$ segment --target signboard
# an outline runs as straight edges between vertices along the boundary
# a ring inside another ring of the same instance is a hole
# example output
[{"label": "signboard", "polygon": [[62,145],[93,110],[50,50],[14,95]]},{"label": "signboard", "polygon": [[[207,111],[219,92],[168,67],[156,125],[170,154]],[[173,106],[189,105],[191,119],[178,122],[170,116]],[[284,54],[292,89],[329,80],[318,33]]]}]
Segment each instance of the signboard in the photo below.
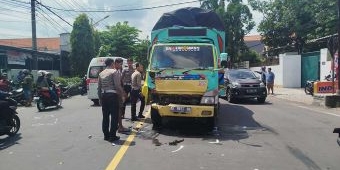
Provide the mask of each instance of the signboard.
[{"label": "signboard", "polygon": [[30,54],[22,53],[23,52],[11,51],[7,51],[7,58],[8,64],[24,65],[25,65],[25,61],[27,57],[30,57]]},{"label": "signboard", "polygon": [[334,70],[334,75],[336,75],[336,79],[339,73],[338,72],[338,66],[339,68],[338,64],[339,56],[338,57],[338,53],[337,51],[334,55],[334,57],[332,65],[332,70]]},{"label": "signboard", "polygon": [[331,93],[335,92],[335,91],[337,88],[338,83],[336,80],[334,83],[335,88],[334,88],[335,90],[333,91],[333,82],[331,81],[320,82],[322,81],[318,82],[315,82],[314,85],[314,93]]}]

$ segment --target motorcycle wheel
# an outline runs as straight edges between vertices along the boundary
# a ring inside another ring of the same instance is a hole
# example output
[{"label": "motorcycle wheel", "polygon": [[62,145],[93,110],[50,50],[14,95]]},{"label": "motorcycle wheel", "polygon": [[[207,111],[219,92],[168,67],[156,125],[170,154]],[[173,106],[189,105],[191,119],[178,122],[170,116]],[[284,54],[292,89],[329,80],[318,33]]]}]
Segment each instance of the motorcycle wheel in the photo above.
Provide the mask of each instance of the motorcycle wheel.
[{"label": "motorcycle wheel", "polygon": [[309,89],[309,85],[307,84],[306,83],[304,90],[307,95],[310,95],[311,94]]},{"label": "motorcycle wheel", "polygon": [[46,108],[42,101],[43,100],[38,100],[37,103],[37,109],[40,111],[42,111]]},{"label": "motorcycle wheel", "polygon": [[59,97],[59,101],[56,107],[59,108],[63,107],[61,106],[62,104],[62,99],[60,98]]},{"label": "motorcycle wheel", "polygon": [[8,133],[7,131],[7,135],[12,136],[14,136],[19,131],[20,127],[20,120],[18,116],[17,116],[15,112],[14,114],[9,122],[11,127],[9,131]]}]

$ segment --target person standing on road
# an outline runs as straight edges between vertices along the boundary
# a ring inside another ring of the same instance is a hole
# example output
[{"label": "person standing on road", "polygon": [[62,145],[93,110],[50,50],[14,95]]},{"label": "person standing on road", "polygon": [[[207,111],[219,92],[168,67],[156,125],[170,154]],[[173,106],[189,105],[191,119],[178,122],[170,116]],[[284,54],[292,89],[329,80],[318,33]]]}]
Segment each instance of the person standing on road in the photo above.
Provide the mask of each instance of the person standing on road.
[{"label": "person standing on road", "polygon": [[[123,86],[125,93],[129,96],[130,92],[131,92],[131,77],[134,72],[133,63],[133,59],[129,58],[127,61],[128,67],[122,71],[122,80]],[[125,111],[127,103],[130,101],[130,97],[129,97],[124,101],[123,100],[122,114],[122,118],[126,117],[125,116]]]},{"label": "person standing on road", "polygon": [[28,107],[33,105],[31,105],[32,101],[32,97],[33,81],[33,77],[28,70],[25,69],[23,72],[24,74],[24,76],[22,84],[23,89],[25,96],[26,101],[26,105],[24,106]]},{"label": "person standing on road", "polygon": [[131,121],[136,121],[138,120],[136,116],[136,106],[138,99],[141,101],[140,108],[138,116],[138,118],[145,118],[143,115],[143,113],[145,105],[145,99],[143,95],[141,94],[142,80],[143,65],[139,63],[136,63],[135,66],[136,67],[135,71],[132,75],[131,77],[132,81],[132,86],[131,84],[132,89],[130,94],[131,98]]},{"label": "person standing on road", "polygon": [[275,75],[274,74],[271,70],[271,68],[268,68],[268,73],[266,75],[266,82],[268,93],[269,95],[270,93],[270,89],[272,92],[271,94],[274,94],[273,90],[274,84]]},{"label": "person standing on road", "polygon": [[[103,117],[102,124],[102,129],[104,136],[104,140],[111,142],[116,141],[120,139],[120,137],[116,135],[116,132],[118,127],[119,105],[119,96],[123,96],[124,92],[121,86],[121,76],[119,70],[122,66],[123,60],[118,58],[114,61],[113,59],[109,58],[105,60],[106,69],[101,72],[98,77],[98,92],[99,100],[101,104]],[[109,120],[111,116],[111,121]]]}]

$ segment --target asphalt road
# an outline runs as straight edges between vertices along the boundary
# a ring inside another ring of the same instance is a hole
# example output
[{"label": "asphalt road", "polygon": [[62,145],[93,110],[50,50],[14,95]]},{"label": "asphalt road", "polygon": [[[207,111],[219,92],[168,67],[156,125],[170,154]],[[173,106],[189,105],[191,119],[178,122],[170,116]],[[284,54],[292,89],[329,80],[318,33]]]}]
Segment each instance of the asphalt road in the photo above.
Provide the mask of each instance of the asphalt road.
[{"label": "asphalt road", "polygon": [[144,170],[156,169],[169,170],[178,169],[183,170],[200,169],[217,170],[221,169],[244,170],[327,170],[340,170],[340,147],[336,144],[337,135],[332,133],[334,127],[340,127],[340,113],[325,109],[286,101],[270,96],[265,104],[260,105],[253,101],[248,101],[236,104],[230,104],[220,98],[221,106],[217,130],[212,132],[204,131],[204,125],[195,121],[187,121],[180,123],[169,122],[167,128],[160,132],[153,131],[149,118],[143,122],[131,122],[127,119],[123,120],[125,127],[133,126],[133,133],[129,135],[121,134],[121,141],[114,146],[110,143],[103,140],[101,129],[101,108],[92,106],[90,101],[84,96],[75,96],[63,101],[63,108],[57,110],[53,109],[43,112],[38,112],[36,107],[25,108],[23,107],[18,110],[22,125],[18,135],[11,138],[4,136],[0,136],[0,170],[16,170],[20,169],[31,170],[69,170],[74,169],[91,170],[114,169]]}]

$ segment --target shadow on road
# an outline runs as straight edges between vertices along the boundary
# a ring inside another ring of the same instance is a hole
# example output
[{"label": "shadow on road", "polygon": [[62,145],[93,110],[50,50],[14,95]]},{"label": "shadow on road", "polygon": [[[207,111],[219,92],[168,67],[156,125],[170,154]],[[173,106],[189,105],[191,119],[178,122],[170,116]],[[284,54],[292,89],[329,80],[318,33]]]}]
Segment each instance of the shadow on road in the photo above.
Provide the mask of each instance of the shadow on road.
[{"label": "shadow on road", "polygon": [[22,138],[20,134],[21,133],[17,134],[14,136],[10,137],[8,136],[4,138],[0,138],[0,150],[3,150],[13,145],[18,144],[18,141]]}]

